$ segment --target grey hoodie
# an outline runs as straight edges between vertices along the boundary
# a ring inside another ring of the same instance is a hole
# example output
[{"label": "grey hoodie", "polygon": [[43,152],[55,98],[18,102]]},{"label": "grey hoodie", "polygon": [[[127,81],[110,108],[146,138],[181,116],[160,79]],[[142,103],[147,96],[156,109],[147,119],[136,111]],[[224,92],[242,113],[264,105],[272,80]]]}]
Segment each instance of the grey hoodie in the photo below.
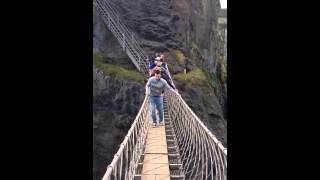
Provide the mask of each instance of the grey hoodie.
[{"label": "grey hoodie", "polygon": [[152,96],[160,96],[162,92],[162,91],[169,90],[170,90],[174,92],[176,91],[168,85],[166,81],[162,78],[159,80],[157,80],[154,76],[150,78],[149,79],[146,85],[146,94]]}]

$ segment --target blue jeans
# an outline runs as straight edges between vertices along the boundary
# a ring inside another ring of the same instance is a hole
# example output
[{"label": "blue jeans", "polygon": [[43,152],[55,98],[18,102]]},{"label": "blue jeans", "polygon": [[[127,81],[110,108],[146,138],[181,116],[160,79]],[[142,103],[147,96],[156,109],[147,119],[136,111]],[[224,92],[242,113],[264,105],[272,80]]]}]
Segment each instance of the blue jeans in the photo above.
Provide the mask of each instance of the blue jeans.
[{"label": "blue jeans", "polygon": [[159,123],[163,122],[163,97],[161,96],[150,96],[150,104],[152,115],[152,122],[155,123],[156,123],[156,115],[155,108],[157,107],[159,114]]}]

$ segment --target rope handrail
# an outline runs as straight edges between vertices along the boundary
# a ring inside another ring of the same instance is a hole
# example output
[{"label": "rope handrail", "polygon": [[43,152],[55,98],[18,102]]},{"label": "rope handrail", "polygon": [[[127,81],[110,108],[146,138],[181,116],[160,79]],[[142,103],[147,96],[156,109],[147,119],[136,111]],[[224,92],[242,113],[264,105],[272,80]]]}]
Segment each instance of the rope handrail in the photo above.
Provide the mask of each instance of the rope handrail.
[{"label": "rope handrail", "polygon": [[227,150],[222,144],[207,128],[194,113],[181,97],[179,94],[169,91],[165,93],[167,97],[169,114],[173,124],[173,128],[176,133],[177,143],[179,147],[181,156],[181,161],[183,165],[185,173],[186,179],[217,179],[222,180],[226,179],[227,167]]},{"label": "rope handrail", "polygon": [[116,179],[133,179],[134,174],[138,164],[138,161],[142,152],[146,137],[148,128],[148,124],[146,120],[150,113],[149,112],[148,97],[146,96],[136,117],[132,125],[120,146],[112,161],[107,168],[102,180],[110,180],[112,177]]},{"label": "rope handrail", "polygon": [[[176,92],[167,91],[165,94],[168,98],[168,103],[169,115],[173,123],[173,127],[176,133],[177,143],[179,146],[181,156],[181,160],[184,168],[186,179],[212,179],[227,180],[227,150],[219,140],[211,132],[191,109],[188,105],[182,98],[180,94]],[[173,81],[167,63],[166,66],[169,78],[176,89]],[[199,156],[197,159],[198,154],[202,154],[202,158]],[[192,148],[199,150],[197,151],[193,151]],[[198,139],[191,139],[198,136]],[[194,168],[196,164],[197,160],[197,168]],[[203,143],[196,143],[200,141]]]},{"label": "rope handrail", "polygon": [[134,43],[136,47],[136,48],[143,57],[147,57],[146,56],[144,53],[144,52],[141,47],[139,41],[138,43],[137,39],[133,33],[134,32],[129,31],[129,30],[126,25],[125,25],[121,22],[119,16],[118,18],[117,14],[113,8],[111,4],[113,2],[105,1],[104,0],[104,4],[105,4],[107,8],[108,7],[109,12],[113,13],[112,14],[112,18],[115,19],[117,19],[118,22],[120,27],[121,27],[122,30],[123,28],[122,33],[123,31],[126,35],[128,37],[132,36],[132,42],[134,42]]},{"label": "rope handrail", "polygon": [[[179,96],[177,96],[183,104],[188,110],[189,111],[190,111],[192,115],[197,121],[204,129],[206,133],[208,133],[209,136],[213,139],[215,143],[219,144],[219,148],[223,151],[226,156],[227,154],[227,150],[222,144],[211,132],[203,123],[200,119],[191,109],[185,101],[184,101],[179,93],[176,94]],[[168,75],[171,81],[172,85],[176,88],[176,87],[171,77],[171,73],[170,72],[167,64],[166,63],[166,68],[168,72]]]}]

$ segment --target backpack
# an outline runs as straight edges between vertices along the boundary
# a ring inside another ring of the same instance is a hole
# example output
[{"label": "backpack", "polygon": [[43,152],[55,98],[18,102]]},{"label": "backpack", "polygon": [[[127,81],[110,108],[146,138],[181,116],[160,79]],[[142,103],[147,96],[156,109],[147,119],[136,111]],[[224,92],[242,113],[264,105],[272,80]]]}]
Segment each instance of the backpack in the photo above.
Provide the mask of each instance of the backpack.
[{"label": "backpack", "polygon": [[154,64],[155,58],[155,56],[151,56],[148,58],[149,66],[149,67]]}]

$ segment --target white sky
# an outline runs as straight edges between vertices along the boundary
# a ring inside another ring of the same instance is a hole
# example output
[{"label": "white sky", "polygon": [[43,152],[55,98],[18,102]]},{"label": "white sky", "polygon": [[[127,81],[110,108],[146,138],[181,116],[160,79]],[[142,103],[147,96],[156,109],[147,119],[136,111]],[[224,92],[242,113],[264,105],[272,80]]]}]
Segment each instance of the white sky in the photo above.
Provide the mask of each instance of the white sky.
[{"label": "white sky", "polygon": [[224,8],[222,9],[227,8],[227,0],[220,0],[221,8]]}]

